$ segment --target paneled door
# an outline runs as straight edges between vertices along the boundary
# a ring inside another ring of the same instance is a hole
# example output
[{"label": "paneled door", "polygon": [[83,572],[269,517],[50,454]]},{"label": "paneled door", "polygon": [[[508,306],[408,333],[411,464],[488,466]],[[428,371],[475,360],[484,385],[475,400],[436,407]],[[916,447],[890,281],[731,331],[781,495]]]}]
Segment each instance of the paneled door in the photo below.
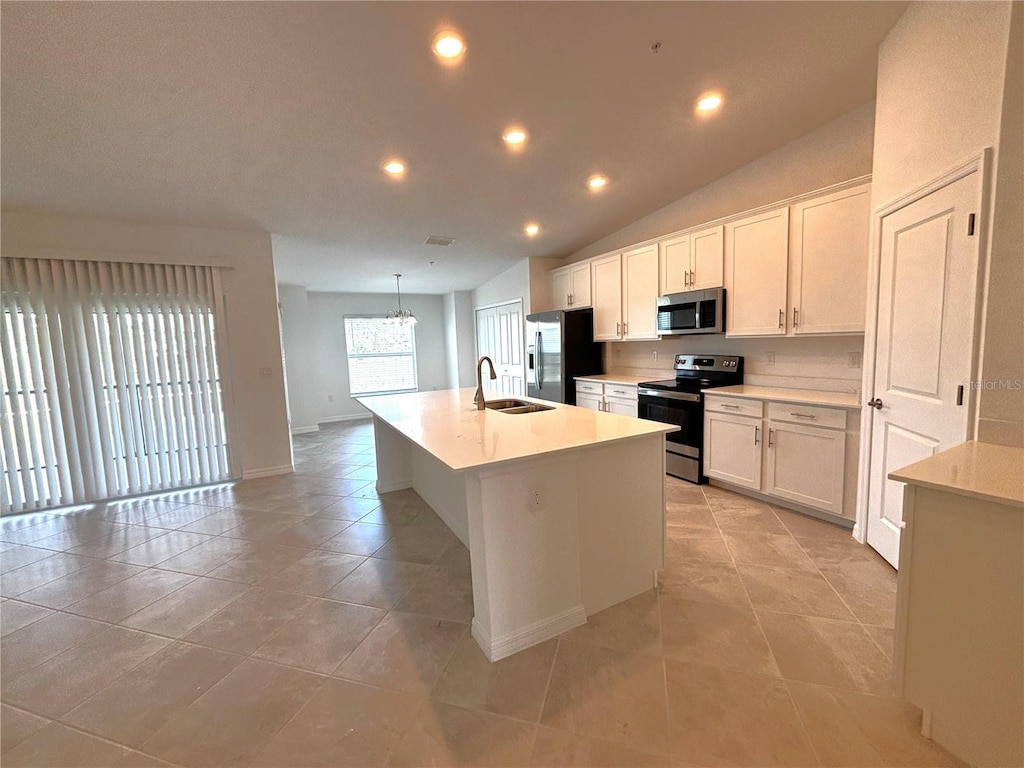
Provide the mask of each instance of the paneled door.
[{"label": "paneled door", "polygon": [[903,484],[888,479],[888,473],[966,441],[969,431],[970,382],[974,347],[980,216],[976,216],[980,194],[980,175],[977,170],[885,216],[881,222],[881,248],[874,383],[871,395],[872,418],[866,541],[897,568],[902,524]]},{"label": "paneled door", "polygon": [[498,391],[506,395],[526,395],[523,349],[524,332],[522,302],[516,301],[476,310],[477,342],[477,357],[488,355],[494,363],[498,379],[491,381],[485,366],[483,382],[485,389]]}]

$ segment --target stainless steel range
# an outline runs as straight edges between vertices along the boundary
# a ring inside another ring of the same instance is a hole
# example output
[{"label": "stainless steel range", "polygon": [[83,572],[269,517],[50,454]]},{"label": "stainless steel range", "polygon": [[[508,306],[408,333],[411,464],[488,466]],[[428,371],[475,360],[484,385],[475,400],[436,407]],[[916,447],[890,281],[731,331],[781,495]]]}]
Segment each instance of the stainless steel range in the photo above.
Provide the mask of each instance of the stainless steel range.
[{"label": "stainless steel range", "polygon": [[666,474],[696,483],[708,482],[703,472],[703,457],[704,399],[700,390],[743,383],[743,358],[738,356],[706,356],[683,354],[676,356],[674,367],[677,375],[674,379],[641,383],[638,388],[638,415],[642,418],[680,426],[680,431],[666,435]]}]

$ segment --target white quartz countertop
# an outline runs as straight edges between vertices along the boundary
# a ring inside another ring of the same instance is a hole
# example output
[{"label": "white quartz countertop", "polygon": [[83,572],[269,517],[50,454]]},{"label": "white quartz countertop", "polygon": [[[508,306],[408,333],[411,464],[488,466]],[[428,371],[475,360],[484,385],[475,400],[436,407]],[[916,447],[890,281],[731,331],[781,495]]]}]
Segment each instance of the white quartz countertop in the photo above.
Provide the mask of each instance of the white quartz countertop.
[{"label": "white quartz countertop", "polygon": [[970,441],[888,474],[889,478],[906,483],[1016,507],[1024,509],[1024,448],[1006,446]]},{"label": "white quartz countertop", "polygon": [[[460,470],[629,439],[677,431],[677,426],[524,397],[518,399],[553,406],[552,410],[519,414],[505,414],[491,409],[477,410],[473,403],[474,388],[356,398],[362,406],[452,469]],[[491,392],[488,399],[493,400],[508,397]]]},{"label": "white quartz countertop", "polygon": [[703,390],[706,394],[723,395],[750,399],[775,401],[799,404],[816,405],[857,409],[861,407],[860,397],[856,394],[814,390],[746,385],[734,385],[730,386],[713,388]]},{"label": "white quartz countertop", "polygon": [[[635,386],[641,383],[658,380],[658,376],[639,376],[630,374],[610,373],[605,374],[579,376],[575,377],[575,381],[588,381],[609,383]],[[660,378],[671,378],[674,374],[669,372]]]}]

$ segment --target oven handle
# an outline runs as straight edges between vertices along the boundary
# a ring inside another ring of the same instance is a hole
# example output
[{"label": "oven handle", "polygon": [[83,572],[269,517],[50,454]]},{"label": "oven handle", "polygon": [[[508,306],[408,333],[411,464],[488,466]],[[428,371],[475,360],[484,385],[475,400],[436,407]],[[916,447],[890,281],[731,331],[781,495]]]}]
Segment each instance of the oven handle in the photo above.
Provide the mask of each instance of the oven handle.
[{"label": "oven handle", "polygon": [[701,402],[701,395],[693,393],[684,393],[642,388],[638,388],[638,395],[680,400],[691,402]]}]

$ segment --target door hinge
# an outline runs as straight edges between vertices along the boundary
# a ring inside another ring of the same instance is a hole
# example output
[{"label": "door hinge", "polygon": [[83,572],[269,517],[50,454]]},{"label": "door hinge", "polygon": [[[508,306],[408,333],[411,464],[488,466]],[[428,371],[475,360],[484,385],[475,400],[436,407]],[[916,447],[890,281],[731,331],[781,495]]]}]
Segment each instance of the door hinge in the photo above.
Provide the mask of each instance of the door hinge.
[{"label": "door hinge", "polygon": [[975,226],[976,214],[971,213],[968,218],[968,236],[974,236],[975,232]]},{"label": "door hinge", "polygon": [[957,393],[956,406],[962,406],[964,399],[964,385],[959,385],[957,389]]}]

